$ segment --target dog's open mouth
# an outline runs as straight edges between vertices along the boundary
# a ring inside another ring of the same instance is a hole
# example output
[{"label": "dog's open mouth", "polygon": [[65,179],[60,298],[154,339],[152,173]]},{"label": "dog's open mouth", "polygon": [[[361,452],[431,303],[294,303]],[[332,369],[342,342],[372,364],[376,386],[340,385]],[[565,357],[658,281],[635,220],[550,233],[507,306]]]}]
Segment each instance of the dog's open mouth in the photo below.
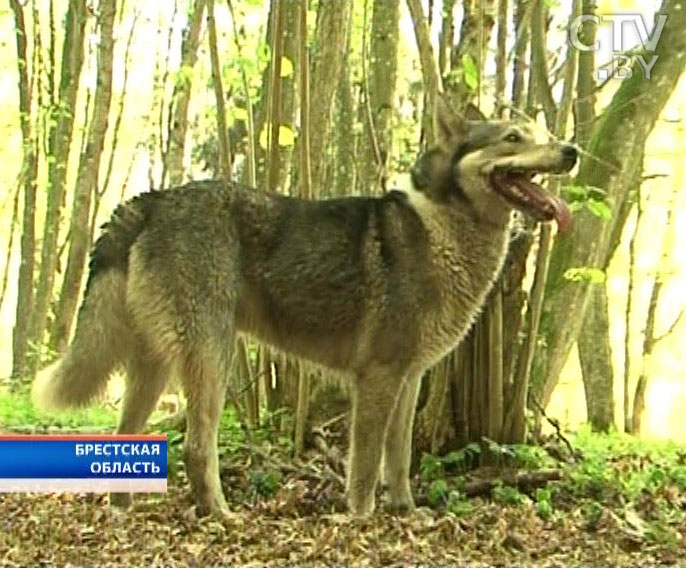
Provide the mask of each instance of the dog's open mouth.
[{"label": "dog's open mouth", "polygon": [[491,184],[497,192],[520,209],[540,220],[547,221],[556,220],[560,232],[566,232],[571,228],[573,220],[571,212],[563,200],[546,192],[542,187],[533,181],[536,171],[495,169],[491,175]]}]

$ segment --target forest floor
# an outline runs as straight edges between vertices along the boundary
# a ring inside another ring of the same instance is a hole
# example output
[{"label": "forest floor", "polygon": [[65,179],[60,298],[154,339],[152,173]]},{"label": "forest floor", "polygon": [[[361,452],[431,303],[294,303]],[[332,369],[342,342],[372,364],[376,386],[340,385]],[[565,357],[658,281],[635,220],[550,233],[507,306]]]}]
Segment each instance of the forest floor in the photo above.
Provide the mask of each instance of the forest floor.
[{"label": "forest floor", "polygon": [[574,453],[567,452],[566,445],[490,447],[502,457],[500,468],[474,469],[472,465],[481,450],[476,445],[443,457],[423,456],[412,481],[419,509],[402,518],[379,512],[368,518],[356,519],[345,514],[340,450],[322,440],[301,460],[291,459],[290,441],[265,431],[246,439],[233,420],[224,421],[220,438],[223,486],[233,514],[228,519],[195,518],[180,453],[183,433],[168,430],[169,458],[169,488],[166,495],[140,495],[126,513],[108,506],[106,495],[40,495],[0,494],[0,566],[109,566],[330,565],[581,566],[686,566],[686,449],[669,444],[650,444],[617,434],[602,436],[582,432],[573,438]]}]

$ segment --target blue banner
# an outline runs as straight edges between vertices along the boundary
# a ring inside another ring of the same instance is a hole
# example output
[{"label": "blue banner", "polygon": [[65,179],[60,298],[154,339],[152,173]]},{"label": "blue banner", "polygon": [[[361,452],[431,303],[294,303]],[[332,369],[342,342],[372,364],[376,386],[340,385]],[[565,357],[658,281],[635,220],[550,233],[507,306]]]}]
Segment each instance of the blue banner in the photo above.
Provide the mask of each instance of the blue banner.
[{"label": "blue banner", "polygon": [[114,436],[0,436],[0,480],[43,479],[133,480],[162,479],[167,480],[167,442],[165,436]]}]

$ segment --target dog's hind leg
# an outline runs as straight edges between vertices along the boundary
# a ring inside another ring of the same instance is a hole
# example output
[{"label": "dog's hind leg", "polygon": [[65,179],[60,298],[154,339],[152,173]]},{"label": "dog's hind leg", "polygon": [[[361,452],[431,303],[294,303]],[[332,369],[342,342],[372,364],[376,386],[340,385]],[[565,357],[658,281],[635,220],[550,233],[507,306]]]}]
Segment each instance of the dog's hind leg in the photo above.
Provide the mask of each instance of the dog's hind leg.
[{"label": "dog's hind leg", "polygon": [[383,446],[389,419],[395,405],[397,396],[397,376],[384,369],[381,373],[371,374],[356,377],[353,392],[352,418],[347,485],[349,507],[352,513],[358,515],[372,514],[375,506],[375,491],[379,476]]},{"label": "dog's hind leg", "polygon": [[187,473],[194,495],[198,515],[214,514],[225,515],[228,511],[220,483],[218,453],[217,449],[219,421],[225,400],[225,393],[230,367],[230,354],[234,339],[229,325],[228,329],[219,329],[203,338],[197,338],[185,348],[182,372],[183,385],[187,400],[187,429],[184,447],[184,456]]},{"label": "dog's hind leg", "polygon": [[384,454],[384,481],[387,487],[389,501],[388,508],[391,512],[402,513],[411,511],[414,507],[409,478],[411,458],[413,425],[419,389],[421,382],[421,374],[411,374],[406,378],[389,423],[385,441]]},{"label": "dog's hind leg", "polygon": [[[151,351],[144,348],[143,343],[139,343],[126,365],[127,378],[123,404],[118,426],[116,430],[116,434],[136,434],[141,432],[147,420],[154,409],[169,379],[170,373],[170,364],[160,357],[153,355]],[[110,503],[116,506],[125,507],[131,504],[131,493],[110,493]]]}]

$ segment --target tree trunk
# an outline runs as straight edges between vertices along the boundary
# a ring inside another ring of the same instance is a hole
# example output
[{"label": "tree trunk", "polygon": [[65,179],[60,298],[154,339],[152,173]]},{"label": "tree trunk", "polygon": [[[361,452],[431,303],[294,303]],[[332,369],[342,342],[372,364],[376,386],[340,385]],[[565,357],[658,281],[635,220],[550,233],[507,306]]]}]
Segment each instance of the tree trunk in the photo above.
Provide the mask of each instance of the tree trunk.
[{"label": "tree trunk", "polygon": [[590,282],[570,282],[565,276],[569,268],[590,267],[602,267],[616,220],[641,164],[636,163],[636,159],[683,71],[686,64],[686,35],[682,32],[686,24],[686,4],[677,0],[665,0],[660,12],[668,15],[656,53],[658,59],[653,69],[651,80],[645,80],[639,65],[635,65],[633,77],[623,82],[609,106],[594,125],[588,149],[593,158],[587,157],[583,161],[575,184],[605,188],[614,219],[607,223],[587,212],[581,211],[576,216],[574,229],[557,240],[553,250],[541,325],[542,342],[546,347],[536,353],[531,384],[537,397],[546,406],[556,385],[560,372],[579,333],[590,297]]},{"label": "tree trunk", "polygon": [[587,412],[587,419],[594,431],[601,432],[608,432],[614,423],[614,398],[612,361],[609,340],[609,317],[607,291],[604,283],[594,285],[590,293],[589,307],[584,322],[583,331],[580,335],[578,347],[585,393]]},{"label": "tree trunk", "polygon": [[70,227],[70,244],[66,269],[50,338],[50,348],[58,352],[63,352],[68,341],[80,291],[86,258],[90,245],[90,211],[92,195],[97,192],[101,157],[108,125],[112,90],[113,30],[116,7],[116,0],[101,0],[99,4],[99,20],[100,34],[98,52],[97,86],[94,96],[93,116],[87,133],[85,150],[81,156],[75,190]]},{"label": "tree trunk", "polygon": [[349,34],[347,48],[336,93],[336,111],[334,115],[335,125],[334,129],[335,167],[333,179],[333,188],[332,195],[338,197],[352,194],[356,185],[357,173],[356,147],[362,146],[356,140],[355,129],[355,107],[351,77],[350,54],[350,39],[352,34]]},{"label": "tree trunk", "polygon": [[645,398],[649,381],[649,377],[647,373],[647,363],[652,356],[655,348],[659,342],[670,336],[686,313],[686,308],[682,307],[681,311],[674,319],[670,327],[661,335],[656,335],[656,317],[658,308],[661,302],[661,295],[668,276],[663,268],[674,255],[674,248],[677,244],[677,228],[674,222],[674,215],[678,198],[679,190],[674,190],[674,200],[668,207],[665,225],[666,229],[660,247],[661,252],[660,265],[653,279],[652,288],[643,336],[641,364],[641,369],[638,381],[636,385],[630,411],[631,415],[630,420],[627,420],[628,432],[635,435],[639,435],[641,431],[643,414],[645,407]]},{"label": "tree trunk", "polygon": [[[457,109],[463,109],[475,98],[479,104],[482,84],[483,71],[493,28],[496,20],[496,0],[463,0],[463,9],[464,13],[460,33],[460,39],[458,45],[454,47],[451,56],[451,69],[454,80],[447,84],[452,102]],[[478,72],[478,87],[474,89],[467,78],[467,72],[465,62],[466,57],[471,58]]]},{"label": "tree trunk", "polygon": [[435,104],[435,98],[441,89],[442,83],[438,70],[431,41],[429,27],[424,16],[421,0],[406,0],[413,24],[422,73],[424,88],[424,109],[422,123],[422,132],[425,143],[431,144],[434,138],[433,127],[433,120]]},{"label": "tree trunk", "polygon": [[[614,423],[614,382],[609,333],[609,319],[607,289],[605,285],[596,285],[592,287],[589,311],[586,315],[578,342],[578,349],[584,386],[587,411],[587,419],[594,431],[607,432]],[[582,51],[579,57],[578,96],[576,110],[576,133],[577,143],[584,148],[588,147],[592,126],[596,116],[595,109],[595,51]],[[597,33],[597,24],[589,20],[584,23],[580,30],[581,41],[586,45],[594,45]],[[595,0],[583,0],[582,12],[586,16],[594,16],[596,9]],[[604,264],[605,270],[612,257],[609,253]]]},{"label": "tree trunk", "polygon": [[169,176],[169,183],[172,187],[182,184],[184,180],[184,168],[183,164],[188,123],[188,110],[193,79],[193,71],[197,58],[197,54],[204,13],[207,0],[195,0],[192,14],[190,16],[185,32],[181,50],[181,70],[180,77],[175,87],[175,98],[176,102],[172,122],[170,126],[165,168]]},{"label": "tree trunk", "polygon": [[215,19],[214,12],[214,0],[208,0],[207,9],[208,39],[212,73],[212,81],[215,94],[219,149],[219,165],[222,176],[226,182],[231,181],[232,175],[232,160],[230,152],[230,146],[228,138],[228,130],[226,122],[226,110],[224,92],[222,84],[221,67],[219,60]]},{"label": "tree trunk", "polygon": [[[41,253],[41,262],[29,337],[37,345],[42,344],[48,318],[48,313],[52,297],[57,261],[57,244],[61,209],[64,197],[66,176],[69,154],[73,131],[76,101],[84,55],[84,30],[88,12],[85,0],[74,0],[69,3],[65,21],[65,29],[60,76],[59,101],[53,113],[55,125],[50,132],[48,147],[48,192]],[[30,373],[35,373],[40,362],[40,356],[37,352],[32,358]]]},{"label": "tree trunk", "polygon": [[312,58],[310,89],[310,122],[317,127],[312,131],[310,152],[312,183],[315,192],[321,192],[326,168],[326,152],[329,146],[331,126],[331,112],[336,86],[343,67],[344,51],[347,44],[347,37],[350,24],[350,0],[341,0],[334,2],[320,2],[317,10],[316,47],[313,51]]},{"label": "tree trunk", "polygon": [[25,376],[29,326],[33,295],[33,286],[35,243],[35,218],[36,186],[38,170],[38,162],[34,142],[31,122],[32,116],[31,84],[27,56],[27,35],[22,4],[17,0],[11,0],[10,5],[15,17],[15,33],[17,52],[17,59],[19,102],[19,111],[23,148],[23,157],[21,178],[24,196],[22,221],[21,254],[18,283],[18,291],[15,322],[13,330],[13,344],[12,377],[19,379]]},{"label": "tree trunk", "polygon": [[[365,85],[364,102],[366,106],[363,143],[359,149],[360,155],[360,174],[358,178],[360,193],[369,194],[384,188],[389,159],[392,153],[392,124],[396,86],[399,27],[399,0],[375,0],[373,8],[369,57],[370,61],[368,79]],[[363,52],[362,57],[366,58],[367,54]]]}]

